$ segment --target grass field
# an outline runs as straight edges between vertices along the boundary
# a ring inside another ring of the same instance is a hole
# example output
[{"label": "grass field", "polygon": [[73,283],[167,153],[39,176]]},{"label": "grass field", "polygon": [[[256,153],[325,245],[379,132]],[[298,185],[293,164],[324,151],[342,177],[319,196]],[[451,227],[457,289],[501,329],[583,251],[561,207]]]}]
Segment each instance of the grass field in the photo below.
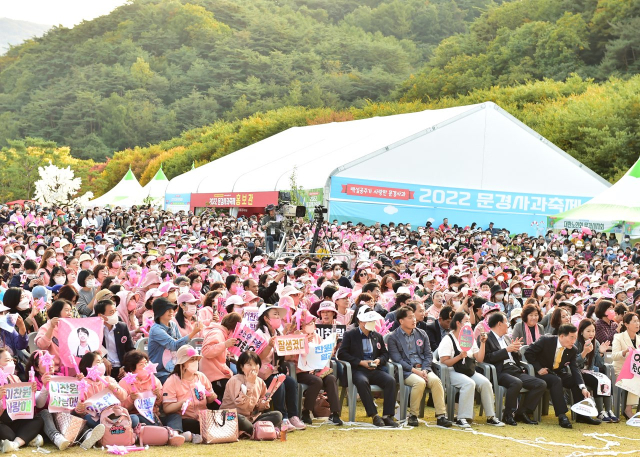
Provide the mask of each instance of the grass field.
[{"label": "grass field", "polygon": [[[251,456],[290,456],[311,455],[315,457],[354,456],[445,456],[568,456],[576,457],[606,455],[640,455],[640,430],[622,423],[593,426],[574,423],[573,431],[559,428],[555,416],[543,416],[542,424],[535,426],[519,425],[515,427],[496,428],[485,424],[486,418],[475,416],[473,431],[462,431],[456,428],[444,429],[435,426],[432,408],[427,408],[425,418],[430,427],[421,424],[418,428],[353,430],[358,425],[338,427],[314,422],[317,427],[289,434],[287,442],[259,442],[243,440],[237,443],[221,445],[198,445],[186,444],[179,448],[156,447],[132,455],[136,457],[159,457],[164,456],[183,457],[244,455]],[[107,451],[93,450],[88,452],[74,446],[59,454],[92,456],[105,455]],[[365,417],[363,409],[359,403],[357,420],[370,425],[370,420]],[[46,449],[56,452],[52,446],[48,445]],[[588,434],[599,434],[598,439]],[[26,447],[21,453],[32,450]]]}]

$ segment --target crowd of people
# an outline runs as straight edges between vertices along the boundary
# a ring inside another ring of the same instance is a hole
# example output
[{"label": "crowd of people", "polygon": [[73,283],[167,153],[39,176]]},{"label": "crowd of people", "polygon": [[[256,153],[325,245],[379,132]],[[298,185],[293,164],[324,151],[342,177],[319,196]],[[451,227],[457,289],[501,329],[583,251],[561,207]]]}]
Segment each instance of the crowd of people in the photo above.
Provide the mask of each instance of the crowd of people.
[{"label": "crowd of people", "polygon": [[[366,413],[376,427],[398,427],[397,408],[408,409],[407,425],[418,426],[421,400],[428,388],[437,426],[472,428],[477,391],[489,426],[537,425],[535,413],[547,391],[560,427],[572,428],[565,388],[570,390],[573,403],[592,397],[597,405],[598,416],[577,415],[577,421],[595,425],[620,421],[611,408],[615,377],[608,382],[598,374],[608,373],[604,358],[610,358],[617,376],[629,351],[639,347],[640,252],[629,238],[578,230],[534,236],[515,234],[501,228],[427,223],[419,227],[401,223],[365,225],[322,221],[318,235],[331,254],[302,253],[277,259],[273,247],[284,235],[288,246],[310,247],[318,221],[296,219],[289,234],[271,230],[269,215],[237,218],[207,210],[198,215],[186,212],[172,213],[152,208],[52,208],[14,206],[0,209],[0,344],[0,369],[8,376],[0,394],[13,382],[32,382],[37,412],[33,419],[11,420],[4,406],[0,421],[1,450],[8,453],[26,445],[40,446],[46,438],[62,450],[73,444],[60,432],[48,409],[49,383],[53,375],[70,375],[88,381],[88,396],[107,388],[128,412],[134,431],[151,424],[170,428],[171,444],[201,443],[199,410],[236,409],[242,436],[251,436],[255,422],[267,421],[283,432],[303,431],[317,415],[318,403],[324,403],[327,420],[340,427],[343,423],[339,389],[346,385],[347,366]],[[325,369],[302,371],[296,355],[280,356],[274,348],[279,336],[301,334],[314,343],[321,341],[315,325],[345,328]],[[98,317],[104,322],[102,348],[78,347],[79,366],[71,368],[61,360],[58,336],[61,319]],[[268,344],[258,353],[248,350],[236,357],[228,350],[238,343],[233,334],[247,307],[258,307],[256,331]],[[104,427],[80,400],[72,414],[87,420],[79,444],[87,450],[103,437]],[[440,376],[446,368],[450,383],[459,390],[457,416],[447,418],[447,400]],[[134,400],[149,391],[156,397],[153,421],[136,411]],[[495,387],[483,364],[492,364],[505,394],[503,411],[496,411]],[[392,363],[401,368],[403,383],[412,388],[407,404],[397,405],[399,380],[388,367]],[[639,397],[629,391],[623,413],[627,419],[636,413]],[[378,407],[371,385],[382,388],[382,412]],[[285,379],[272,395],[264,395],[274,379]],[[299,383],[307,386],[302,404],[298,404]],[[473,342],[465,341],[469,325],[473,332]],[[103,377],[98,381],[87,376],[96,371]]]}]

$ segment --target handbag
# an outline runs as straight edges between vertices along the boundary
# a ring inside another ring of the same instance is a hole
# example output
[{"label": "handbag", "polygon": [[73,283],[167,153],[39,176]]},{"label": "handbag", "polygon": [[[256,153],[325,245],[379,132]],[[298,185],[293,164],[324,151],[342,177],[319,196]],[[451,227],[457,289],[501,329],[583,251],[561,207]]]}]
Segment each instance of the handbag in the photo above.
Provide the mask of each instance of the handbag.
[{"label": "handbag", "polygon": [[314,417],[318,418],[323,417],[329,417],[331,414],[330,404],[329,403],[326,396],[320,393],[317,397],[314,407],[313,412]]},{"label": "handbag", "polygon": [[238,441],[238,417],[236,409],[222,410],[207,410],[199,410],[200,433],[204,444],[214,444],[234,442]]},{"label": "handbag", "polygon": [[72,443],[74,443],[80,432],[84,427],[86,423],[84,419],[65,412],[60,412],[58,413],[54,413],[53,416],[56,427],[64,437],[66,439]]},{"label": "handbag", "polygon": [[138,433],[139,445],[142,446],[148,445],[153,446],[162,446],[168,444],[174,446],[179,446],[184,443],[184,437],[169,427],[165,427],[149,425],[140,425]]},{"label": "handbag", "polygon": [[[457,362],[453,366],[454,370],[459,373],[463,374],[469,377],[471,377],[475,374],[476,370],[476,362],[474,358],[467,357]],[[455,341],[452,335],[447,335],[451,338],[454,352],[454,357],[457,357],[461,352],[457,348]],[[461,363],[464,361],[466,363]]]},{"label": "handbag", "polygon": [[251,438],[252,440],[267,441],[277,440],[277,433],[273,423],[269,421],[256,421],[253,425],[253,434]]}]

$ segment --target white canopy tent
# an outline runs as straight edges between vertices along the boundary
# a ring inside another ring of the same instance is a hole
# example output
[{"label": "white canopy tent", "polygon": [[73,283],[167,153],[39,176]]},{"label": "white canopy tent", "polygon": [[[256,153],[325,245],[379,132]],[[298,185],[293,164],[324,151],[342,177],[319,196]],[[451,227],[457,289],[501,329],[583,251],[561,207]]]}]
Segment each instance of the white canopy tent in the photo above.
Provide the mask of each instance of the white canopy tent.
[{"label": "white canopy tent", "polygon": [[162,166],[161,166],[152,179],[136,194],[119,204],[122,206],[127,206],[129,207],[135,205],[150,204],[154,206],[162,206],[164,202],[165,192],[169,181],[163,171]]},{"label": "white canopy tent", "polygon": [[122,179],[121,179],[119,183],[103,195],[87,203],[87,207],[101,207],[108,206],[112,207],[117,206],[130,207],[135,203],[127,203],[132,195],[138,195],[142,190],[142,186],[141,186],[130,168]]}]

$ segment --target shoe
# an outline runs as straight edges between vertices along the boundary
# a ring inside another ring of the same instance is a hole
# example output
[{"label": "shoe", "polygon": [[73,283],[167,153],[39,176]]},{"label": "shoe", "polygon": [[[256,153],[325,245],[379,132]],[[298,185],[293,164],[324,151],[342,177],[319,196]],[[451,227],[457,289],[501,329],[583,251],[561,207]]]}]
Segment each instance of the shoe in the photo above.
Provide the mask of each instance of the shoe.
[{"label": "shoe", "polygon": [[502,422],[507,425],[512,426],[517,426],[517,423],[512,414],[505,414],[503,417]]},{"label": "shoe", "polygon": [[578,415],[576,421],[576,422],[581,423],[583,423],[591,425],[599,425],[603,422],[599,419],[595,419],[587,416]]},{"label": "shoe", "polygon": [[336,412],[332,412],[329,418],[329,421],[336,425],[340,426],[344,424],[340,417],[340,414]]},{"label": "shoe", "polygon": [[192,440],[192,433],[188,431],[187,432],[183,432],[182,435],[185,439],[185,442],[191,442]]},{"label": "shoe", "polygon": [[571,429],[572,429],[572,425],[570,421],[565,414],[563,414],[558,416],[559,424],[562,428]]},{"label": "shoe", "polygon": [[396,428],[400,426],[399,425],[393,416],[383,416],[383,418],[382,419],[385,426],[390,427]]},{"label": "shoe", "polygon": [[97,442],[103,437],[106,429],[103,424],[99,424],[91,430],[85,434],[86,438],[82,442],[80,446],[85,450],[91,449],[95,444]]},{"label": "shoe", "polygon": [[53,444],[60,450],[65,450],[71,445],[70,441],[65,438],[62,434],[59,433],[54,436]]},{"label": "shoe", "polygon": [[379,415],[375,415],[372,421],[374,426],[375,425],[377,427],[383,427],[385,426],[385,422],[383,420]]},{"label": "shoe", "polygon": [[514,416],[514,418],[517,422],[521,422],[530,425],[538,425],[538,421],[535,420],[530,417],[529,418],[529,413],[525,412],[521,413],[519,413]]},{"label": "shoe", "polygon": [[293,426],[289,420],[290,419],[283,419],[282,423],[281,424],[281,429],[285,429],[288,434],[297,430],[295,426]]},{"label": "shoe", "polygon": [[457,419],[454,424],[456,426],[465,429],[470,429],[471,427],[468,423],[466,419]]},{"label": "shoe", "polygon": [[7,440],[2,440],[1,444],[0,445],[0,450],[2,453],[6,453],[19,450],[19,447],[17,443],[13,441]]},{"label": "shoe", "polygon": [[498,427],[504,427],[505,425],[504,423],[499,420],[494,416],[487,419],[487,425],[490,425]]},{"label": "shoe", "polygon": [[617,416],[616,417],[610,409],[607,414],[608,414],[609,418],[611,423],[619,423],[620,421],[620,420]]},{"label": "shoe", "polygon": [[449,420],[448,421],[447,417],[444,415],[437,417],[437,426],[443,427],[447,428],[452,427],[453,423]]},{"label": "shoe", "polygon": [[627,420],[632,419],[630,418],[634,416],[631,416],[627,415],[627,414],[624,410],[622,413],[624,418]]},{"label": "shoe", "polygon": [[36,447],[36,448],[40,447],[44,445],[44,441],[42,436],[38,434],[34,439],[29,442],[28,446],[32,447]]},{"label": "shoe", "polygon": [[601,411],[599,415],[598,414],[598,419],[605,423],[610,423],[611,421],[611,419],[606,411]]},{"label": "shoe", "polygon": [[175,431],[171,431],[169,437],[168,444],[172,446],[181,446],[185,441],[185,437],[177,432]]},{"label": "shoe", "polygon": [[201,444],[203,440],[202,441],[202,436],[199,434],[192,434],[192,441],[191,439],[192,444]]},{"label": "shoe", "polygon": [[306,425],[296,416],[294,416],[289,419],[289,420],[292,425],[298,430],[304,430],[306,429]]},{"label": "shoe", "polygon": [[305,424],[311,425],[313,421],[312,420],[311,416],[310,411],[304,410],[306,411],[302,411],[301,418],[302,422]]},{"label": "shoe", "polygon": [[407,421],[407,425],[412,426],[414,427],[419,425],[419,424],[417,416],[411,414]]}]

